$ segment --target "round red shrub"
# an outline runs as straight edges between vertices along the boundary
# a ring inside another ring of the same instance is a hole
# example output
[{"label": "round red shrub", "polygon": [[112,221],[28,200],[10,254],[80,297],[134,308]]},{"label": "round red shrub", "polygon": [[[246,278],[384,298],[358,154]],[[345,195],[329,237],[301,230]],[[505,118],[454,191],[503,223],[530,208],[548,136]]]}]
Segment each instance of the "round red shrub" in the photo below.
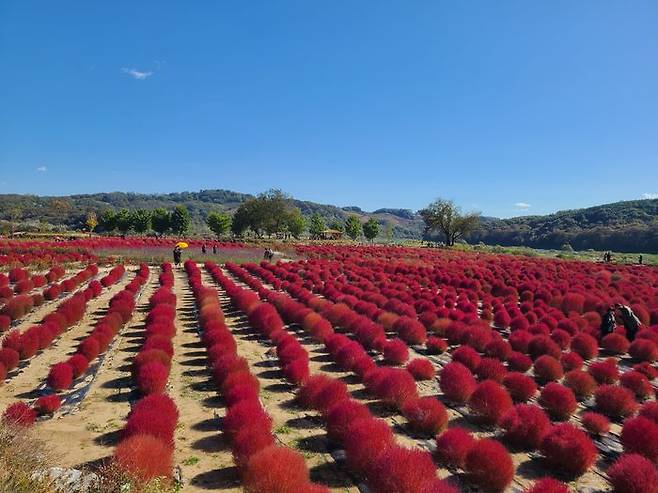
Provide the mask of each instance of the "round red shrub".
[{"label": "round red shrub", "polygon": [[654,394],[653,388],[648,378],[641,372],[635,370],[631,370],[623,373],[620,378],[620,384],[624,387],[632,391],[638,399],[644,399],[648,398]]},{"label": "round red shrub", "polygon": [[551,356],[547,355],[543,355],[535,360],[533,367],[533,371],[536,378],[541,382],[557,381],[563,377],[563,370],[559,361]]},{"label": "round red shrub", "polygon": [[408,363],[406,367],[409,372],[413,375],[414,379],[421,381],[424,380],[430,380],[435,377],[436,371],[431,361],[425,358],[415,358]]},{"label": "round red shrub", "polygon": [[629,349],[630,345],[629,341],[622,335],[617,333],[610,333],[604,337],[601,341],[601,347],[607,352],[615,355],[622,354],[626,353]]},{"label": "round red shrub", "polygon": [[150,435],[135,435],[120,441],[115,450],[113,458],[113,463],[120,469],[141,481],[148,481],[159,477],[167,478],[171,477],[173,462],[173,449],[170,445],[157,438]]},{"label": "round red shrub", "polygon": [[643,416],[627,419],[624,423],[620,439],[625,451],[640,454],[655,463],[658,461],[658,424]]},{"label": "round red shrub", "polygon": [[531,339],[528,348],[528,352],[531,358],[534,360],[543,355],[548,355],[554,357],[555,359],[559,359],[561,355],[561,350],[559,345],[548,336],[544,335],[537,335]]},{"label": "round red shrub", "polygon": [[374,493],[404,493],[420,491],[436,478],[436,468],[429,453],[418,449],[410,449],[399,446],[392,446],[380,454],[372,466],[372,470],[366,481],[370,491]]},{"label": "round red shrub", "polygon": [[487,344],[484,351],[487,356],[498,359],[502,361],[506,361],[512,352],[512,348],[510,344],[500,337],[496,338]]},{"label": "round red shrub", "polygon": [[648,362],[643,362],[633,365],[633,369],[642,373],[650,380],[654,380],[654,379],[658,378],[658,369],[654,368],[652,364]]},{"label": "round red shrub", "polygon": [[525,449],[533,450],[539,447],[541,441],[548,431],[551,425],[549,418],[542,409],[534,405],[518,404],[506,413],[501,420],[501,426],[505,431],[505,439],[509,441],[512,445]]},{"label": "round red shrub", "polygon": [[635,359],[642,362],[654,362],[658,357],[658,345],[649,339],[636,338],[631,344],[629,348],[629,354]]},{"label": "round red shrub", "polygon": [[88,361],[82,354],[76,353],[65,362],[72,367],[73,371],[73,378],[77,378],[85,373],[89,365]]},{"label": "round red shrub", "polygon": [[623,454],[608,468],[607,473],[609,481],[613,487],[615,493],[658,493],[658,471],[653,463],[643,456],[636,454]]},{"label": "round red shrub", "polygon": [[439,382],[441,390],[447,399],[456,403],[465,403],[474,391],[477,385],[476,381],[469,369],[460,363],[453,362],[445,366],[440,373]]},{"label": "round red shrub", "polygon": [[551,382],[542,389],[538,402],[548,413],[553,419],[560,420],[567,420],[577,408],[577,402],[573,392],[568,388],[560,384]]},{"label": "round red shrub", "polygon": [[510,372],[503,378],[503,384],[506,388],[515,402],[526,402],[537,393],[537,385],[534,380],[530,377],[521,373],[515,372]]},{"label": "round red shrub", "polygon": [[57,363],[51,367],[47,380],[48,385],[55,391],[59,391],[67,389],[71,387],[73,380],[73,367],[67,363]]},{"label": "round red shrub", "polygon": [[578,353],[574,352],[569,352],[563,354],[560,359],[563,368],[566,372],[574,370],[581,369],[584,363],[583,359]]},{"label": "round red shrub", "polygon": [[86,337],[80,344],[78,348],[78,352],[84,356],[90,362],[94,360],[99,355],[100,349],[100,345],[98,341],[95,337]]},{"label": "round red shrub", "polygon": [[243,470],[251,458],[257,453],[266,448],[274,445],[274,437],[270,431],[259,428],[255,428],[245,427],[236,434],[232,447],[232,453],[234,461],[237,467]]},{"label": "round red shrub", "polygon": [[20,360],[18,352],[13,349],[5,347],[5,348],[0,349],[0,361],[5,367],[7,371],[10,371],[17,367]]},{"label": "round red shrub", "polygon": [[608,432],[610,428],[610,421],[604,415],[594,412],[587,412],[582,415],[582,422],[583,426],[587,432],[591,435],[599,436]]},{"label": "round red shrub", "polygon": [[58,410],[61,406],[61,401],[60,397],[56,394],[49,394],[51,395],[42,396],[37,399],[34,405],[34,409],[38,414],[43,415],[51,415]]},{"label": "round red shrub", "polygon": [[265,411],[258,400],[250,400],[246,399],[238,402],[229,408],[222,422],[222,430],[230,440],[242,429],[246,427],[264,429],[270,432],[271,428],[271,418]]},{"label": "round red shrub", "polygon": [[477,440],[466,430],[460,427],[456,427],[447,430],[440,435],[436,437],[436,447],[435,456],[438,463],[443,467],[464,469],[467,454],[476,443]]},{"label": "round red shrub", "polygon": [[487,425],[494,425],[499,424],[504,414],[512,408],[513,404],[511,397],[505,388],[499,384],[491,380],[486,380],[478,385],[468,401],[469,408],[478,420]]},{"label": "round red shrub", "polygon": [[658,424],[658,401],[650,401],[643,404],[639,411],[639,415],[651,420]]},{"label": "round red shrub", "polygon": [[34,410],[24,402],[17,402],[8,406],[3,413],[2,418],[2,422],[6,425],[25,427],[29,427],[33,425],[36,419],[36,414]]},{"label": "round red shrub", "polygon": [[571,339],[570,349],[580,355],[584,360],[588,360],[594,358],[598,355],[598,341],[590,335],[586,333],[579,333]]},{"label": "round red shrub", "polygon": [[401,369],[386,369],[382,379],[378,383],[375,388],[375,394],[386,403],[397,408],[401,408],[401,406],[409,400],[417,398],[417,389],[415,381],[411,374],[405,370]]},{"label": "round red shrub", "polygon": [[465,468],[469,481],[486,491],[491,492],[502,492],[512,482],[515,472],[515,470],[511,456],[504,446],[499,441],[488,439],[477,440],[475,445],[471,448],[466,457]]},{"label": "round red shrub", "polygon": [[500,383],[508,372],[505,366],[500,360],[493,358],[486,357],[481,359],[480,363],[474,372],[480,380],[491,380]]},{"label": "round red shrub", "polygon": [[137,375],[137,386],[140,392],[144,395],[163,392],[167,383],[169,372],[168,368],[160,362],[155,361],[151,361],[140,366]]},{"label": "round red shrub", "polygon": [[596,448],[589,437],[583,431],[568,423],[564,423],[553,426],[544,438],[540,446],[540,450],[544,457],[549,467],[573,477],[579,476],[585,473],[594,462],[596,458],[597,452]]},{"label": "round red shrub", "polygon": [[413,399],[409,399],[402,407],[402,413],[409,422],[411,428],[417,432],[435,435],[444,430],[448,421],[448,415],[444,405],[434,397],[430,396]]},{"label": "round red shrub", "polygon": [[353,399],[345,399],[334,404],[328,411],[326,416],[327,432],[329,438],[339,443],[343,442],[345,434],[351,423],[359,419],[371,417],[368,407],[361,403]]},{"label": "round red shrub", "polygon": [[472,372],[475,370],[480,363],[481,359],[480,355],[470,346],[464,345],[452,352],[452,361],[460,363],[466,367]]},{"label": "round red shrub", "polygon": [[566,374],[564,381],[564,385],[572,390],[575,396],[579,399],[584,399],[592,395],[595,391],[597,387],[596,381],[594,379],[589,373],[581,370],[572,370]]},{"label": "round red shrub", "polygon": [[533,483],[533,485],[525,489],[522,493],[571,493],[571,490],[563,483],[554,478],[546,477],[538,480]]},{"label": "round red shrub", "polygon": [[508,358],[507,362],[508,366],[511,371],[524,372],[528,371],[532,367],[533,363],[531,358],[525,354],[518,352],[512,352]]},{"label": "round red shrub", "polygon": [[632,415],[637,409],[638,405],[634,399],[634,393],[626,388],[614,385],[603,385],[596,390],[595,395],[596,407],[598,411],[607,416],[613,418],[623,418]]},{"label": "round red shrub", "polygon": [[409,352],[408,347],[405,342],[400,339],[395,338],[387,342],[384,348],[384,357],[386,361],[392,364],[399,365],[404,364],[407,360],[409,356]]},{"label": "round red shrub", "polygon": [[593,362],[589,365],[588,371],[594,378],[599,385],[606,384],[615,384],[619,379],[619,370],[615,358],[609,358],[605,360]]},{"label": "round red shrub", "polygon": [[441,338],[434,336],[430,336],[426,342],[427,352],[435,355],[444,353],[448,348],[447,341]]},{"label": "round red shrub", "polygon": [[386,421],[380,419],[370,418],[363,418],[352,422],[345,434],[343,444],[346,456],[346,462],[349,468],[358,475],[366,475],[371,465],[383,451],[394,444],[393,435],[391,429]]}]

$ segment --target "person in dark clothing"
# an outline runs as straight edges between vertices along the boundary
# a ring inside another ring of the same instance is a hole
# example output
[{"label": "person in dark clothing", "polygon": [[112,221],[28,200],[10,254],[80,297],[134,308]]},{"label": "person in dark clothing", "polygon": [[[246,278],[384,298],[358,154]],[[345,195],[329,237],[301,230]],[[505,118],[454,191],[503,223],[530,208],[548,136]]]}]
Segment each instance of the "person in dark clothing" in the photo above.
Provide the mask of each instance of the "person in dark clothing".
[{"label": "person in dark clothing", "polygon": [[643,263],[643,255],[640,254],[639,257],[639,265],[642,265]]},{"label": "person in dark clothing", "polygon": [[615,327],[615,306],[610,306],[605,314],[602,319],[602,322],[600,327],[601,337],[602,338],[609,334],[613,332]]},{"label": "person in dark clothing", "polygon": [[615,309],[619,310],[624,326],[626,330],[626,336],[629,341],[633,341],[640,327],[641,323],[630,307],[626,305],[617,304]]},{"label": "person in dark clothing", "polygon": [[274,255],[273,251],[269,248],[266,248],[264,254],[264,259],[268,261],[268,262],[272,260],[274,256]]},{"label": "person in dark clothing", "polygon": [[216,255],[217,253],[217,245],[215,244],[213,244],[212,249],[213,254]]},{"label": "person in dark clothing", "polygon": [[202,254],[206,255],[206,246],[205,244],[206,243],[202,244],[201,248]]},{"label": "person in dark clothing", "polygon": [[182,253],[182,249],[178,246],[176,246],[173,251],[173,257],[175,266],[179,266],[181,262]]}]

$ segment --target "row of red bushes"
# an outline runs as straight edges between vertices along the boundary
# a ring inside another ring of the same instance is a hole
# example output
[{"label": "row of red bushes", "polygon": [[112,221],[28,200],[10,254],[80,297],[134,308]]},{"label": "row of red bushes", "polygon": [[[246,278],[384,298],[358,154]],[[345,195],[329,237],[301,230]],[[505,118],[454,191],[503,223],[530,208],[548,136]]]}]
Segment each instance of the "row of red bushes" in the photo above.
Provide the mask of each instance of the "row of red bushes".
[{"label": "row of red bushes", "polygon": [[131,319],[135,306],[135,298],[149,277],[149,267],[145,264],[141,264],[134,279],[129,282],[123,290],[113,296],[109,303],[109,307],[105,315],[97,321],[93,330],[79,342],[76,353],[65,361],[54,364],[51,368],[47,380],[48,386],[56,392],[71,388],[75,379],[85,374],[90,364],[100,355],[107,351],[112,341],[121,329]]},{"label": "row of red bushes", "polygon": [[[260,386],[258,379],[250,372],[247,361],[236,353],[237,346],[233,336],[226,326],[216,290],[202,285],[200,269],[193,262],[187,261],[185,266],[196,301],[200,325],[203,331],[202,339],[207,350],[209,366],[212,370],[214,380],[227,406],[227,412],[222,423],[222,430],[231,446],[234,461],[240,472],[245,490],[254,493],[281,493],[293,491],[301,493],[327,493],[329,489],[311,482],[309,472],[302,455],[292,449],[275,445],[271,418],[262,405],[258,397]],[[274,325],[282,324],[275,311],[267,314],[259,308],[264,305],[255,297],[239,297],[239,287],[231,291],[245,311],[261,324],[259,331],[269,332]]]},{"label": "row of red bushes", "polygon": [[[155,478],[171,478],[173,465],[174,435],[179,415],[178,410],[174,402],[165,392],[173,354],[173,346],[172,339],[176,332],[175,323],[176,297],[172,290],[174,280],[171,264],[165,263],[160,266],[162,271],[159,277],[160,286],[149,299],[150,308],[145,323],[145,338],[139,351],[133,360],[132,376],[136,388],[142,396],[133,406],[128,416],[112,459],[114,465],[134,478],[138,483],[147,482]],[[118,304],[125,302],[120,300]]]}]

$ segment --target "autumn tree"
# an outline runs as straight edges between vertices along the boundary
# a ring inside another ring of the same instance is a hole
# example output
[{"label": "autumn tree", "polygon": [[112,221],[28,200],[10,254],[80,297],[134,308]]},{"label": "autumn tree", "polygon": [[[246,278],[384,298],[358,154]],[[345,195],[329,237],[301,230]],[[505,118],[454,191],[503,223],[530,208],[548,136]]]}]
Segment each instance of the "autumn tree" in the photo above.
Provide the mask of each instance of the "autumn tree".
[{"label": "autumn tree", "polygon": [[426,208],[420,211],[420,215],[425,223],[425,229],[426,235],[435,231],[443,234],[446,246],[453,246],[458,239],[478,228],[480,214],[475,212],[467,213],[462,213],[460,209],[451,201],[440,198],[433,202]]},{"label": "autumn tree", "polygon": [[97,225],[98,225],[98,221],[96,213],[93,211],[89,211],[87,214],[85,224],[87,227],[90,235],[90,237]]}]

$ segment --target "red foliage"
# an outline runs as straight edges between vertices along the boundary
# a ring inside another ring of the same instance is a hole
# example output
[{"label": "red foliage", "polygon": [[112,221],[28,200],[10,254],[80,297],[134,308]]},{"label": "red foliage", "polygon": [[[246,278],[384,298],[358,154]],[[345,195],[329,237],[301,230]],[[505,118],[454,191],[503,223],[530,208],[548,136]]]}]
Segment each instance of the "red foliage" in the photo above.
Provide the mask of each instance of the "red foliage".
[{"label": "red foliage", "polygon": [[564,385],[572,390],[575,395],[578,399],[584,399],[592,395],[595,391],[597,387],[596,381],[594,379],[589,373],[581,370],[573,370],[568,372],[564,380]]},{"label": "red foliage", "polygon": [[654,463],[658,461],[658,424],[642,415],[637,417],[627,419],[624,423],[621,434],[620,439],[625,451],[642,455]]},{"label": "red foliage", "polygon": [[436,435],[445,429],[448,421],[448,415],[444,405],[434,397],[427,396],[416,399],[411,399],[404,403],[402,410],[403,414],[407,419],[412,429],[420,433],[426,433]]},{"label": "red foliage", "polygon": [[525,354],[518,352],[512,352],[508,358],[507,362],[508,366],[511,371],[525,372],[531,368],[533,364],[533,362],[531,358]]},{"label": "red foliage", "polygon": [[549,414],[553,419],[560,420],[567,420],[577,408],[577,402],[573,393],[569,388],[557,383],[549,383],[542,389],[538,402]]},{"label": "red foliage", "polygon": [[7,371],[10,371],[17,367],[20,359],[18,352],[13,349],[5,347],[6,348],[0,349],[0,361],[5,367]]},{"label": "red foliage", "polygon": [[309,482],[309,473],[302,456],[297,452],[287,447],[269,446],[252,455],[244,468],[242,475],[245,491],[256,493],[296,493],[300,487]]},{"label": "red foliage", "polygon": [[541,408],[534,405],[518,404],[506,413],[501,422],[501,426],[505,431],[505,439],[515,446],[531,450],[538,448],[543,438],[546,434],[551,426],[550,420]]},{"label": "red foliage", "polygon": [[300,389],[297,397],[302,405],[326,413],[333,404],[349,397],[349,393],[344,382],[322,375],[317,375],[309,378],[306,382]]},{"label": "red foliage", "polygon": [[393,323],[393,330],[397,332],[402,340],[411,345],[420,345],[426,343],[427,336],[425,326],[416,319],[404,316],[401,316]]},{"label": "red foliage", "polygon": [[658,471],[653,463],[643,456],[636,454],[623,454],[608,468],[607,473],[608,478],[616,493],[658,493]]},{"label": "red foliage", "polygon": [[391,429],[386,421],[380,419],[370,418],[364,418],[352,422],[344,435],[344,441],[343,443],[346,455],[346,461],[349,468],[356,473],[360,475],[366,475],[371,464],[376,460],[377,456],[387,448],[393,446],[393,435]]},{"label": "red foliage", "polygon": [[629,348],[629,354],[635,359],[639,361],[650,362],[654,362],[658,357],[658,345],[651,341],[652,340],[636,338],[631,344]]},{"label": "red foliage", "polygon": [[476,445],[471,448],[466,457],[465,468],[466,473],[469,480],[485,491],[492,492],[502,492],[512,481],[515,473],[515,469],[510,454],[502,444],[495,440],[487,439],[477,440]]},{"label": "red foliage", "polygon": [[246,399],[238,402],[229,408],[222,422],[222,430],[231,440],[241,430],[246,427],[265,429],[269,431],[271,428],[271,419],[261,405],[258,400],[252,400]]},{"label": "red foliage", "polygon": [[137,372],[136,379],[137,386],[141,393],[145,395],[163,392],[167,383],[169,372],[168,368],[160,362],[155,361],[151,361],[140,366]]},{"label": "red foliage", "polygon": [[499,424],[503,416],[513,407],[513,401],[506,389],[501,385],[491,380],[486,380],[478,385],[468,401],[469,408],[476,417],[480,421],[486,425],[494,425]]},{"label": "red foliage", "polygon": [[621,418],[629,416],[637,410],[638,405],[634,399],[634,395],[632,391],[624,387],[613,385],[603,385],[596,390],[595,395],[596,407],[598,411],[607,416],[613,418]]},{"label": "red foliage", "polygon": [[4,424],[23,427],[29,427],[33,425],[36,419],[36,414],[34,410],[24,402],[17,402],[8,406],[3,413],[2,417],[2,421]]},{"label": "red foliage", "polygon": [[644,399],[648,398],[654,394],[653,388],[648,378],[641,372],[634,370],[623,372],[620,379],[620,384],[624,387],[632,391],[638,399]]},{"label": "red foliage", "polygon": [[480,355],[472,347],[464,345],[452,352],[452,361],[460,363],[466,367],[472,372],[474,371],[480,363],[481,359]]},{"label": "red foliage", "polygon": [[235,435],[232,447],[232,453],[235,464],[238,468],[243,469],[253,455],[270,446],[274,445],[274,437],[268,429],[245,427]]},{"label": "red foliage", "polygon": [[436,438],[436,447],[435,456],[438,463],[443,467],[464,469],[467,454],[476,443],[476,439],[466,430],[459,427],[449,429]]},{"label": "red foliage", "polygon": [[60,397],[56,394],[49,394],[51,395],[42,396],[37,399],[34,405],[34,409],[41,415],[48,415],[52,414],[59,409],[61,405],[61,401]]},{"label": "red foliage", "polygon": [[658,369],[654,368],[652,364],[648,362],[642,362],[644,363],[639,363],[633,366],[633,369],[642,373],[647,376],[648,379],[651,380],[658,378]]},{"label": "red foliage", "polygon": [[445,352],[448,348],[447,342],[443,339],[435,336],[430,336],[426,343],[427,350],[429,354],[441,354]]},{"label": "red foliage", "polygon": [[345,399],[334,404],[328,411],[326,416],[327,430],[328,437],[332,440],[342,443],[345,437],[345,434],[351,423],[359,419],[371,417],[370,411],[364,404],[352,399]]},{"label": "red foliage", "polygon": [[425,358],[415,358],[408,363],[406,367],[416,380],[430,380],[435,377],[436,371],[431,361]]},{"label": "red foliage", "polygon": [[393,446],[384,451],[373,464],[371,472],[367,479],[368,489],[374,493],[404,493],[421,491],[436,478],[436,468],[429,453],[418,449],[410,449],[399,446]]},{"label": "red foliage", "polygon": [[604,415],[594,412],[587,412],[582,415],[582,422],[583,426],[589,434],[598,436],[608,432],[610,428],[610,422]]},{"label": "red foliage", "polygon": [[397,408],[401,408],[408,400],[417,398],[418,395],[415,381],[412,376],[408,371],[401,369],[394,369],[390,368],[385,370],[383,376],[374,389],[376,395],[386,403]]},{"label": "red foliage", "polygon": [[6,315],[0,314],[0,332],[4,332],[8,330],[10,326],[12,321],[10,317]]},{"label": "red foliage", "polygon": [[141,481],[148,481],[155,478],[162,477],[166,478],[171,477],[173,462],[173,451],[172,446],[155,437],[150,435],[135,435],[120,441],[115,450],[113,458],[113,463],[120,469]]},{"label": "red foliage", "polygon": [[561,357],[561,349],[559,345],[548,336],[544,335],[537,335],[531,339],[528,348],[528,352],[532,359],[534,360],[543,355],[548,355],[558,359]]},{"label": "red foliage", "polygon": [[73,380],[73,367],[67,363],[57,363],[51,367],[47,380],[48,385],[55,391],[60,391],[71,387]]},{"label": "red foliage", "polygon": [[547,355],[543,355],[536,359],[533,366],[533,371],[536,378],[541,382],[557,381],[563,377],[563,369],[559,361],[551,356]]},{"label": "red foliage", "polygon": [[475,371],[475,373],[480,380],[491,380],[500,383],[508,372],[504,364],[500,360],[493,358],[486,357],[481,359],[479,364]]},{"label": "red foliage", "polygon": [[580,355],[584,360],[588,360],[594,358],[598,355],[598,343],[596,339],[590,335],[585,333],[580,333],[572,338],[570,346],[572,351],[573,351]]},{"label": "red foliage", "polygon": [[593,362],[589,365],[588,372],[592,375],[599,385],[616,383],[619,379],[619,371],[616,360],[613,358],[609,358],[605,360]]},{"label": "red foliage", "polygon": [[537,391],[537,385],[531,377],[518,372],[510,372],[503,378],[503,384],[506,388],[515,402],[527,402]]},{"label": "red foliage", "polygon": [[78,352],[84,356],[90,362],[94,360],[99,355],[100,349],[100,345],[98,341],[95,337],[90,336],[84,339],[80,344],[78,348]]},{"label": "red foliage", "polygon": [[386,343],[384,350],[384,357],[386,361],[392,364],[399,365],[404,364],[407,360],[409,356],[409,352],[408,347],[405,342],[400,339],[395,338]]},{"label": "red foliage", "polygon": [[73,378],[77,378],[85,373],[89,365],[88,361],[82,354],[76,353],[65,362],[72,367],[73,371]]},{"label": "red foliage", "polygon": [[642,416],[651,420],[658,424],[658,401],[651,401],[646,403],[639,409],[639,416]]},{"label": "red foliage", "polygon": [[573,352],[569,352],[563,354],[560,359],[563,369],[568,372],[574,370],[581,369],[584,363],[582,357],[577,353]]},{"label": "red foliage", "polygon": [[549,467],[573,477],[579,476],[585,473],[594,462],[597,455],[597,450],[591,440],[585,433],[569,423],[555,425],[544,438],[540,446],[540,451],[544,456]]},{"label": "red foliage", "polygon": [[630,345],[629,341],[622,335],[617,333],[612,333],[607,335],[602,339],[601,343],[601,347],[606,351],[612,354],[622,354],[626,353],[629,349]]},{"label": "red foliage", "polygon": [[563,483],[554,478],[546,477],[538,480],[533,483],[533,485],[525,489],[522,493],[571,493],[571,490]]},{"label": "red foliage", "polygon": [[456,403],[464,403],[468,401],[475,389],[477,385],[476,381],[469,369],[460,363],[454,362],[448,364],[441,370],[439,380],[441,390],[447,399]]}]

